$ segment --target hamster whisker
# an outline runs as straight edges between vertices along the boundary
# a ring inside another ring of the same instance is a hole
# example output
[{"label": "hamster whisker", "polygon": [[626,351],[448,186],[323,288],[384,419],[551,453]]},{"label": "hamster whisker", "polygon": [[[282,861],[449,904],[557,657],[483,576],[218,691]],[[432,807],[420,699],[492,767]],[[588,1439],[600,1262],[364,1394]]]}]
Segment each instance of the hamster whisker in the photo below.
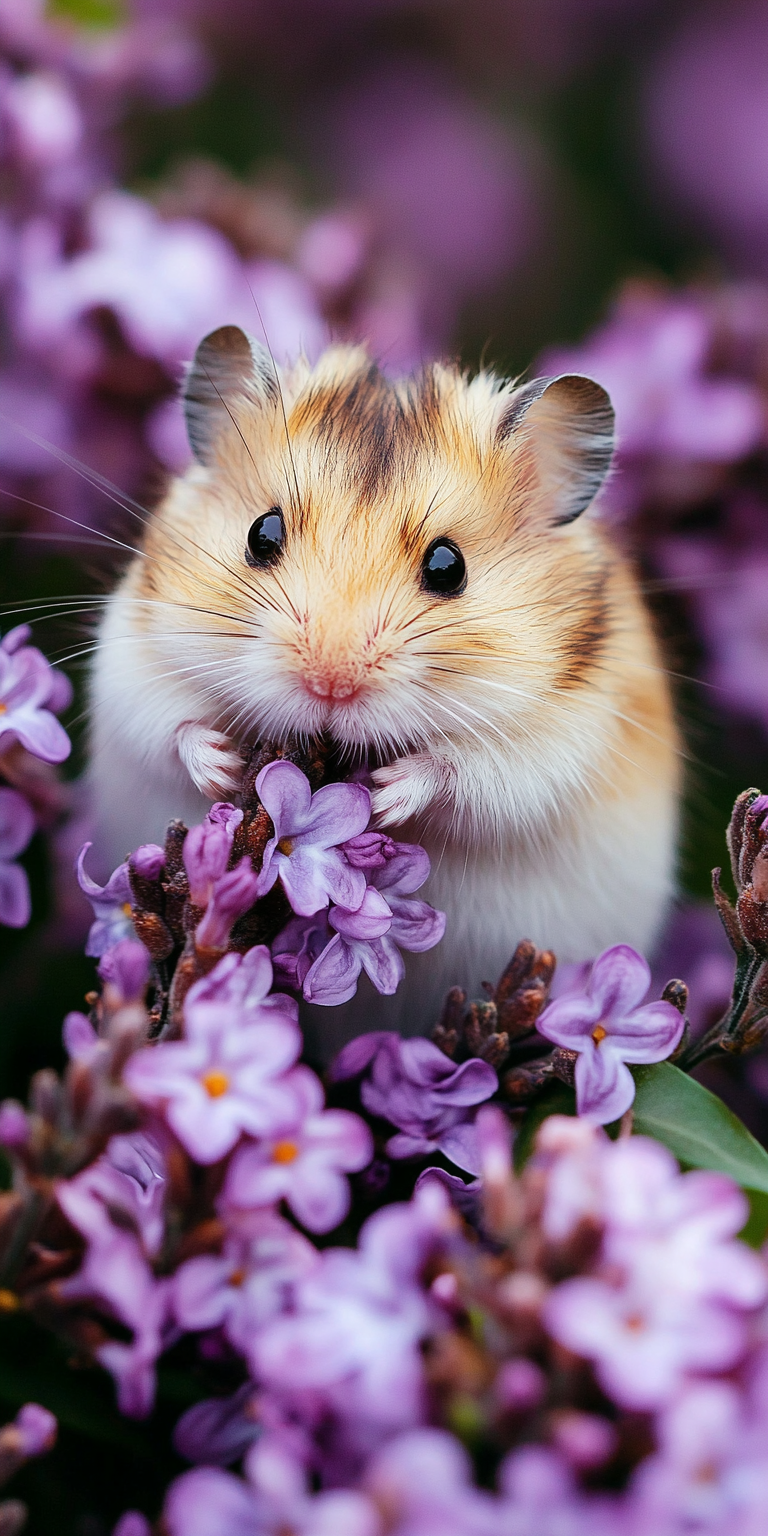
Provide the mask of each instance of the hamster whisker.
[{"label": "hamster whisker", "polygon": [[142,550],[117,538],[41,503],[34,501],[27,497],[10,491],[4,487],[0,487],[0,495],[15,499],[30,507],[55,517],[83,530],[90,535],[96,535],[105,542],[115,545],[133,556],[145,554]]},{"label": "hamster whisker", "polygon": [[271,362],[281,408],[285,434],[287,450],[293,475],[296,495],[296,513],[301,526],[303,515],[296,465],[290,435],[281,378],[269,339],[267,329],[257,300],[249,281],[246,277],[250,293],[257,314]]}]

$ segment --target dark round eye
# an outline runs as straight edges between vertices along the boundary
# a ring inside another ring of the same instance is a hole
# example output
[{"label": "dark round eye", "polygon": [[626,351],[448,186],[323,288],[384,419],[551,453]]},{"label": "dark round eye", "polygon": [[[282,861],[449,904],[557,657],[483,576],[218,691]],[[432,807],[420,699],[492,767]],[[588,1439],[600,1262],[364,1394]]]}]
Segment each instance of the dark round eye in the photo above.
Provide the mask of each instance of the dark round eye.
[{"label": "dark round eye", "polygon": [[285,528],[282,510],[274,505],[269,511],[255,520],[249,529],[245,557],[247,563],[253,567],[265,567],[275,563],[282,553],[285,539]]},{"label": "dark round eye", "polygon": [[422,586],[428,591],[444,595],[452,595],[462,590],[466,580],[466,564],[460,549],[452,540],[445,538],[437,538],[430,544],[424,556],[422,567]]}]

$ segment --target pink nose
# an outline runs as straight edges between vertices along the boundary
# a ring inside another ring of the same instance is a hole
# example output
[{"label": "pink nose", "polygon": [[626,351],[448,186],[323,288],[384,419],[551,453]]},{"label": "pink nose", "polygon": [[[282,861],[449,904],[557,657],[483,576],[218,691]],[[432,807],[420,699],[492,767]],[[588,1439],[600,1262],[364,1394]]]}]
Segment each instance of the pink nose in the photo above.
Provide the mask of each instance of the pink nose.
[{"label": "pink nose", "polygon": [[306,675],[303,680],[307,689],[317,697],[327,701],[339,701],[351,699],[358,691],[358,684],[348,677],[340,676],[325,672]]}]

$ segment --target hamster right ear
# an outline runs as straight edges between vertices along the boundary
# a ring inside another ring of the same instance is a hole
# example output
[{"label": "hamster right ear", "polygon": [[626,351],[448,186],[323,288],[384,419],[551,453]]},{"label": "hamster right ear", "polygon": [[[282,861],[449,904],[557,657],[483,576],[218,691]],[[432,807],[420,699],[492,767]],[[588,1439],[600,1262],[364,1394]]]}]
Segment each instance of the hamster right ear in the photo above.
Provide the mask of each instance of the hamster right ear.
[{"label": "hamster right ear", "polygon": [[226,325],[212,332],[202,340],[186,372],[182,393],[188,438],[195,458],[206,466],[214,461],[216,443],[222,431],[232,419],[232,403],[238,397],[244,397],[254,404],[276,404],[279,398],[279,384],[275,364],[265,348],[236,325]]},{"label": "hamster right ear", "polygon": [[496,444],[533,446],[540,484],[556,525],[564,525],[578,517],[593,501],[609,471],[613,454],[615,417],[610,398],[603,387],[587,376],[566,374],[558,377],[536,379],[513,393],[496,428]]}]

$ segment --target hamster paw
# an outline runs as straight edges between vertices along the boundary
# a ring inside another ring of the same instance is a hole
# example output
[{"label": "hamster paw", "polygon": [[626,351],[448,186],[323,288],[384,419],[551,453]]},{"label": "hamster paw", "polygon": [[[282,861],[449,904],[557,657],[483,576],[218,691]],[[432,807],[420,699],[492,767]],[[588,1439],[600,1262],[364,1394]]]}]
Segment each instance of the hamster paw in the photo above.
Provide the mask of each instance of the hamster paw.
[{"label": "hamster paw", "polygon": [[240,788],[244,766],[242,758],[230,739],[224,733],[190,722],[184,722],[176,731],[176,745],[179,756],[195,786],[203,795],[212,800],[226,799]]},{"label": "hamster paw", "polygon": [[436,762],[426,754],[415,754],[395,761],[373,772],[372,808],[377,826],[399,825],[426,808],[433,798],[437,788]]}]

